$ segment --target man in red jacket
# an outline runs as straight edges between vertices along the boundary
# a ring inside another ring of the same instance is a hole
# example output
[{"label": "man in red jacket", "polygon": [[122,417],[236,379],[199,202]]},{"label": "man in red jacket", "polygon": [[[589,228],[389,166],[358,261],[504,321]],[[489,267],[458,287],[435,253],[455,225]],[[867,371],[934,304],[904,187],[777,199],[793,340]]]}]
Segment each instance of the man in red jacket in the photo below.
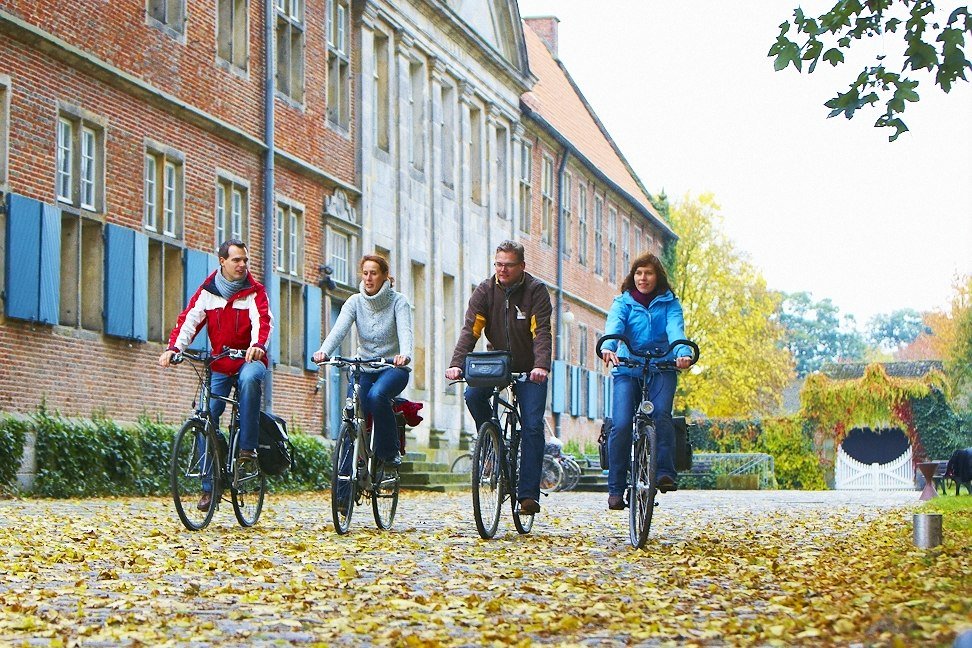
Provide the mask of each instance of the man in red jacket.
[{"label": "man in red jacket", "polygon": [[[206,325],[212,349],[218,353],[227,348],[246,350],[245,359],[222,358],[213,363],[212,394],[226,397],[235,383],[239,398],[240,430],[240,449],[239,462],[242,470],[255,462],[258,439],[260,403],[262,398],[262,386],[267,366],[266,350],[274,324],[265,287],[256,281],[247,269],[249,261],[245,244],[238,239],[230,239],[221,245],[218,252],[220,268],[207,278],[197,290],[171,332],[168,349],[159,357],[160,367],[169,367],[173,355],[187,348],[202,327]],[[211,399],[209,406],[212,415],[217,424],[226,404],[219,399]],[[204,494],[198,505],[201,510],[208,509],[211,496],[204,482]]]}]

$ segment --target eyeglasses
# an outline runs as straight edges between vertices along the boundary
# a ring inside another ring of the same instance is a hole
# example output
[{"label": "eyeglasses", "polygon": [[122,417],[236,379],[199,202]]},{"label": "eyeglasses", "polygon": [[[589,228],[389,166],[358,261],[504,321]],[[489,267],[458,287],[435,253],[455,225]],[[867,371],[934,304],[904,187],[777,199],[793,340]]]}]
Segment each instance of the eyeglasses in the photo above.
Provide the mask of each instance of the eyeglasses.
[{"label": "eyeglasses", "polygon": [[506,263],[498,262],[494,262],[493,265],[496,270],[503,269],[512,269],[522,264],[520,262]]}]

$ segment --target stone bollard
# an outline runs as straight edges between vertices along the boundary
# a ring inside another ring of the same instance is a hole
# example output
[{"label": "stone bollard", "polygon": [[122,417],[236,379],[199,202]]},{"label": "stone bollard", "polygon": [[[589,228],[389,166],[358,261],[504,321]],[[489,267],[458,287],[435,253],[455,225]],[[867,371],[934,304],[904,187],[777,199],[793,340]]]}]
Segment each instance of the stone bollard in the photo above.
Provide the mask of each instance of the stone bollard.
[{"label": "stone bollard", "polygon": [[935,547],[941,544],[942,540],[942,515],[935,513],[916,513],[913,517],[913,542],[916,547],[927,549]]}]

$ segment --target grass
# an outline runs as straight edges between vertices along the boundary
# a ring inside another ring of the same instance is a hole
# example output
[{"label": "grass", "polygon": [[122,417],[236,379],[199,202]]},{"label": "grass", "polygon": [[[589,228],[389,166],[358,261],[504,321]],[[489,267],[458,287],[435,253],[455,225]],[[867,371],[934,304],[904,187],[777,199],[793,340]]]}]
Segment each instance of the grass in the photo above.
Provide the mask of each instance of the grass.
[{"label": "grass", "polygon": [[966,537],[972,538],[972,495],[962,495],[958,496],[951,495],[947,496],[939,496],[924,503],[920,509],[924,511],[942,513],[943,534],[950,533],[962,534]]}]

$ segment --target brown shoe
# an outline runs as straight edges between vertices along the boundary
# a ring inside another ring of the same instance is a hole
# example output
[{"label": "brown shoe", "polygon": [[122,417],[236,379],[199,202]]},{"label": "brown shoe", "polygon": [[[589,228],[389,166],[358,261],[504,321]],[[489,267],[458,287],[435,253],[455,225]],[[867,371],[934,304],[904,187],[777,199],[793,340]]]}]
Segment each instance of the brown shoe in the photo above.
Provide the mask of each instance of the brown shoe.
[{"label": "brown shoe", "polygon": [[626,507],[623,495],[609,495],[608,502],[608,508],[611,510],[624,510]]},{"label": "brown shoe", "polygon": [[239,454],[239,460],[257,460],[257,454],[256,450],[241,450]]},{"label": "brown shoe", "polygon": [[198,510],[203,511],[207,511],[211,507],[212,501],[212,494],[209,492],[204,492],[202,496],[196,506]]},{"label": "brown shoe", "polygon": [[678,487],[676,481],[670,476],[664,475],[660,477],[659,476],[657,488],[661,493],[666,493],[672,491],[677,491]]},{"label": "brown shoe", "polygon": [[541,508],[539,502],[533,499],[527,498],[520,500],[520,509],[519,513],[522,515],[530,515],[539,513]]}]

